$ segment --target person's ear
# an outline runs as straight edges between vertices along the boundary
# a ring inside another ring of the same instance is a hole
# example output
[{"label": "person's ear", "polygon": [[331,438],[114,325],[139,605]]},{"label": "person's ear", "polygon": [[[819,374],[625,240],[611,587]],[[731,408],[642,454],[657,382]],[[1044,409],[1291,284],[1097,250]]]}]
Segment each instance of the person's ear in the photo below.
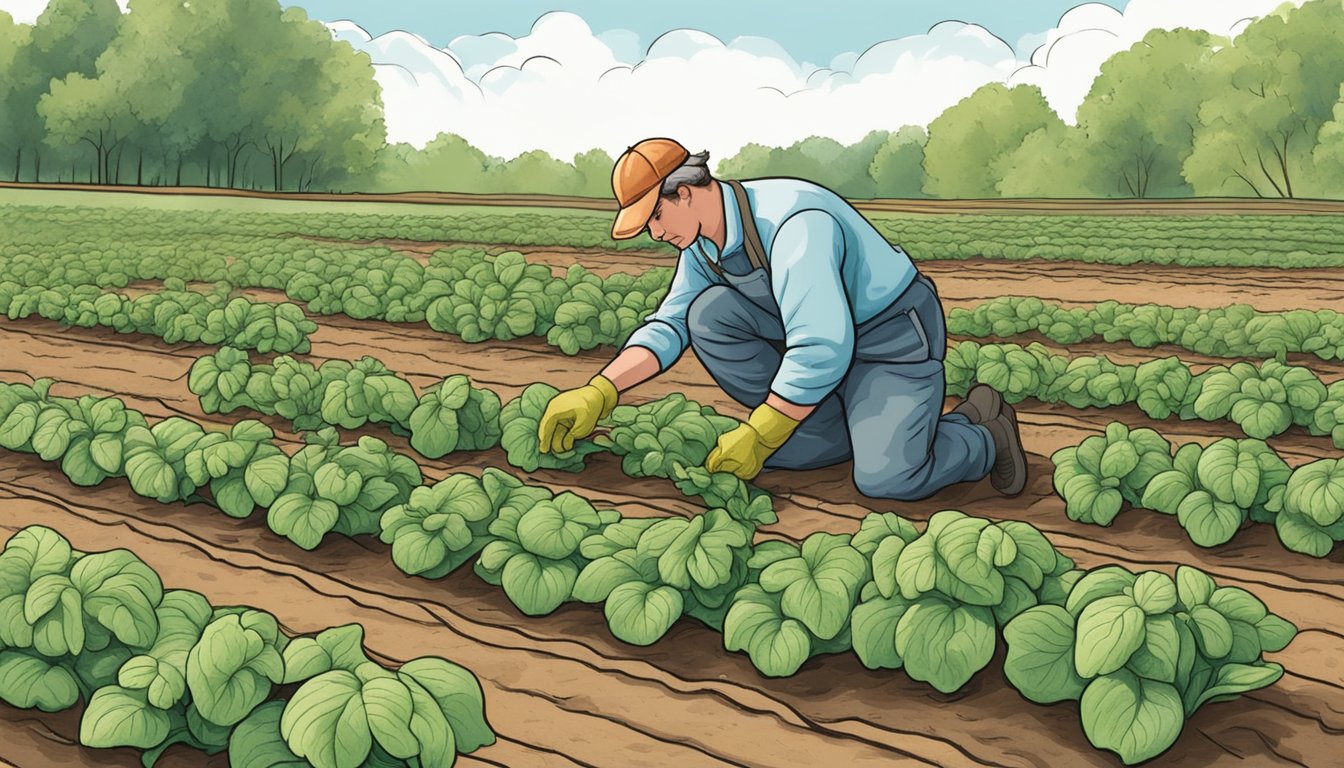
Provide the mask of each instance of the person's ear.
[{"label": "person's ear", "polygon": [[683,184],[678,187],[677,191],[680,203],[685,203],[691,200],[693,193],[692,189],[687,185]]}]

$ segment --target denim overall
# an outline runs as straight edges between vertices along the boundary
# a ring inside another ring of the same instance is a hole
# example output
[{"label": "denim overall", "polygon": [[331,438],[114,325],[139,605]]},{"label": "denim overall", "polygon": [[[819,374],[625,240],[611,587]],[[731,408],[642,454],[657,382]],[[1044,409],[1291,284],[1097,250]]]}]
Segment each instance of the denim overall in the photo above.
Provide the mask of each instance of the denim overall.
[{"label": "denim overall", "polygon": [[[835,464],[853,458],[855,487],[869,497],[911,500],[924,498],[951,484],[984,478],[994,462],[993,444],[988,430],[957,414],[942,415],[945,385],[942,361],[946,351],[946,331],[943,311],[933,282],[921,274],[888,308],[856,327],[854,356],[843,380],[766,463],[766,468],[807,469]],[[687,314],[690,343],[700,361],[726,393],[751,409],[764,402],[785,350],[785,331],[772,287],[764,249],[743,188],[736,182],[729,182],[742,214],[744,248],[708,265],[726,284],[710,286],[693,300]]]}]

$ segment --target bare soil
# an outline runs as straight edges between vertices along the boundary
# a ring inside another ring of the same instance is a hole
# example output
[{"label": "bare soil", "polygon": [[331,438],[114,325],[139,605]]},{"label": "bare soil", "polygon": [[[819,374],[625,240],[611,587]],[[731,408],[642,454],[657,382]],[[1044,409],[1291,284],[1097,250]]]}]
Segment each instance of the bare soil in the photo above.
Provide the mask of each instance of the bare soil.
[{"label": "bare soil", "polygon": [[[123,480],[81,490],[34,456],[0,454],[4,534],[37,521],[60,530],[85,549],[127,546],[159,570],[168,585],[196,589],[219,603],[249,603],[273,612],[290,629],[304,633],[349,620],[365,624],[371,650],[394,662],[433,652],[475,670],[486,689],[488,715],[502,741],[473,757],[496,765],[846,765],[887,764],[1059,766],[1120,764],[1086,743],[1073,705],[1037,706],[1024,701],[1001,677],[1001,657],[959,692],[944,696],[898,672],[866,670],[852,654],[813,659],[793,679],[762,679],[744,656],[724,652],[720,636],[687,619],[651,648],[635,648],[611,638],[599,608],[572,605],[540,619],[521,616],[500,591],[461,571],[435,583],[401,575],[377,540],[329,538],[317,552],[304,552],[268,532],[260,516],[237,522],[204,506],[162,505],[135,497]],[[1344,585],[1339,577],[1342,553],[1320,560],[1287,552],[1267,526],[1242,531],[1231,545],[1208,550],[1192,545],[1173,519],[1145,512],[1127,512],[1109,530],[1070,522],[1050,486],[1049,453],[1099,431],[1107,421],[1146,422],[1134,408],[1076,411],[1026,402],[1019,409],[1033,477],[1026,494],[1004,501],[983,483],[960,486],[913,505],[866,498],[855,492],[844,465],[811,472],[768,473],[758,482],[776,495],[780,521],[762,534],[796,541],[813,531],[851,532],[869,511],[894,511],[920,521],[941,508],[1030,522],[1083,567],[1108,563],[1172,572],[1178,564],[1197,565],[1223,583],[1246,587],[1303,631],[1289,648],[1271,657],[1289,670],[1276,686],[1198,712],[1180,741],[1152,765],[1334,765],[1344,727]],[[245,414],[205,416],[185,384],[192,359],[211,350],[97,330],[65,329],[44,321],[0,322],[0,381],[56,377],[55,394],[118,394],[151,417],[180,416],[225,423]],[[532,341],[469,346],[419,326],[371,325],[325,318],[313,342],[313,360],[375,355],[422,387],[450,373],[466,373],[508,398],[539,378],[561,388],[584,382],[606,354],[567,358]],[[695,508],[665,481],[625,478],[613,456],[597,456],[584,473],[532,472],[529,481],[578,492],[629,515],[691,514]],[[642,387],[634,401],[676,392],[739,415],[689,354],[663,378]],[[0,757],[25,766],[82,761],[77,753],[45,736],[16,752],[6,731]],[[499,450],[420,461],[429,479],[506,464]],[[1337,454],[1325,441],[1294,432],[1271,442],[1294,463]],[[1237,431],[1231,425],[1167,422],[1158,427],[1171,439],[1208,441]],[[373,428],[365,430],[408,452],[406,442]]]},{"label": "bare soil", "polygon": [[[850,201],[860,210],[879,212],[947,214],[966,213],[988,213],[1060,215],[1198,215],[1335,214],[1344,213],[1344,200],[1221,198],[1196,198],[1103,200],[1099,199],[1037,198],[937,200],[921,199],[883,199]],[[276,192],[208,187],[171,186],[101,185],[71,183],[0,182],[0,189],[36,189],[192,196],[241,197],[259,199],[285,199],[342,202],[386,202],[419,204],[516,206],[614,211],[617,205],[613,199],[515,193],[467,193],[412,191],[393,193]]]}]

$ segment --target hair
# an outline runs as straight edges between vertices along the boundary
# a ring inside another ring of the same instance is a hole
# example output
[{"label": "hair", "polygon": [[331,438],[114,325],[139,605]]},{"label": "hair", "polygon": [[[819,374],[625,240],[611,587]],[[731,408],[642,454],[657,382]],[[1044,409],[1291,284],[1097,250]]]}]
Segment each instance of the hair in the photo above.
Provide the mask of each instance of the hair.
[{"label": "hair", "polygon": [[694,154],[690,154],[687,159],[662,182],[660,195],[665,198],[674,199],[678,197],[678,190],[680,186],[687,185],[695,187],[703,187],[708,185],[712,179],[708,167],[709,152],[704,151]]}]

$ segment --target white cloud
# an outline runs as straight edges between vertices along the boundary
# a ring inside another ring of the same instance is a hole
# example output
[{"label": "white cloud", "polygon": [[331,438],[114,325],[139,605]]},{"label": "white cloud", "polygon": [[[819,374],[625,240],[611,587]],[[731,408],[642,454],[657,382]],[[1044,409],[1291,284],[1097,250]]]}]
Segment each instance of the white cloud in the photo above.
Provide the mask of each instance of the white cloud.
[{"label": "white cloud", "polygon": [[[1204,30],[1214,34],[1232,37],[1245,28],[1248,19],[1264,15],[1284,4],[1284,0],[1130,0],[1123,13],[1101,3],[1084,3],[1066,12],[1055,27],[1047,31],[1042,39],[1028,34],[1020,42],[1038,43],[1027,65],[1012,74],[1009,84],[1032,83],[1041,88],[1051,106],[1068,122],[1073,122],[1077,108],[1083,100],[1106,59],[1138,42],[1151,30],[1184,27]],[[1287,0],[1294,5],[1301,5],[1304,0]]]},{"label": "white cloud", "polygon": [[[744,36],[725,42],[700,30],[672,30],[652,41],[645,53],[633,55],[633,33],[595,35],[580,16],[557,11],[540,17],[528,35],[515,38],[496,33],[455,38],[441,52],[403,32],[396,47],[380,45],[386,34],[369,40],[353,31],[348,21],[336,24],[333,33],[371,55],[385,89],[390,139],[422,146],[440,132],[458,133],[489,153],[509,157],[537,147],[564,158],[597,146],[615,154],[647,135],[674,135],[695,149],[706,148],[721,158],[749,142],[787,144],[814,133],[852,143],[871,130],[927,122],[981,84],[1006,79],[1020,64],[1009,45],[978,26],[946,21],[924,34],[881,43],[860,54],[837,57],[827,69],[797,62],[774,40]],[[418,72],[431,61],[451,88],[416,94],[407,77],[384,69],[390,67]]]},{"label": "white cloud", "polygon": [[[27,24],[33,24],[48,4],[50,0],[0,0],[0,10],[10,14],[16,22]],[[123,13],[127,10],[129,0],[116,0]]]}]

